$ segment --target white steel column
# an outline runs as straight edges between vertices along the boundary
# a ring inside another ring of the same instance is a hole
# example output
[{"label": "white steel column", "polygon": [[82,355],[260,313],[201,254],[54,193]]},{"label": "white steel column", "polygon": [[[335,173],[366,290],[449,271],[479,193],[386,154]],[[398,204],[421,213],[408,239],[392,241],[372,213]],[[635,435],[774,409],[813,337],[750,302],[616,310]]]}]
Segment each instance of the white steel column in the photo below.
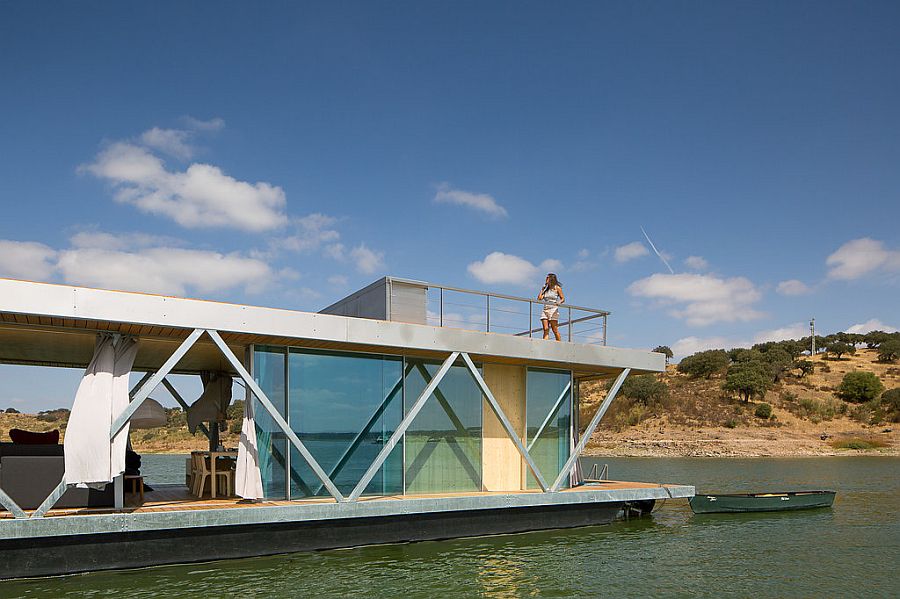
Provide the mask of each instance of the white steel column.
[{"label": "white steel column", "polygon": [[625,368],[617,378],[600,407],[592,419],[572,454],[564,465],[557,478],[550,490],[554,492],[559,491],[563,482],[569,475],[593,433],[631,371],[631,368]]}]

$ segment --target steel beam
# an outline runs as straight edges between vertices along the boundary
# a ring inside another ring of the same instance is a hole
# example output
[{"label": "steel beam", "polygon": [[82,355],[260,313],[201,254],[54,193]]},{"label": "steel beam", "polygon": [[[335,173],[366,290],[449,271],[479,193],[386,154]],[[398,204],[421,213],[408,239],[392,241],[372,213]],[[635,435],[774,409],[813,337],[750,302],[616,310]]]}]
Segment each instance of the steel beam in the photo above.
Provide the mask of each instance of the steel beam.
[{"label": "steel beam", "polygon": [[16,519],[27,519],[28,517],[26,513],[22,510],[18,504],[1,489],[0,490],[0,505],[3,505]]},{"label": "steel beam", "polygon": [[[387,408],[390,403],[392,398],[398,391],[402,391],[404,376],[401,376],[397,383],[391,389],[370,417],[367,422],[363,427],[356,435],[328,474],[329,478],[333,480],[338,473],[342,470],[350,456],[356,449],[371,429]],[[318,495],[324,486],[320,486],[313,495]]]},{"label": "steel beam", "polygon": [[[169,382],[167,378],[163,378],[161,382],[168,391],[185,412],[186,415],[190,407],[174,386]],[[209,440],[210,437],[210,430],[201,422],[198,427]]]},{"label": "steel beam", "polygon": [[425,404],[460,354],[459,352],[452,352],[445,360],[434,377],[428,384],[410,408],[409,412],[405,415],[400,424],[348,497],[349,501],[357,501],[377,472]]},{"label": "steel beam", "polygon": [[569,475],[593,433],[619,391],[626,378],[631,373],[631,368],[624,368],[617,378],[600,407],[597,411],[569,458],[563,467],[550,490],[554,492],[559,491],[563,482]]},{"label": "steel beam", "polygon": [[487,400],[489,405],[501,423],[520,454],[525,459],[526,463],[540,485],[542,490],[546,492],[548,488],[545,480],[525,447],[503,411],[467,353],[462,353],[461,355],[469,370]]},{"label": "steel beam", "polygon": [[209,329],[207,333],[229,362],[235,369],[275,422],[282,430],[332,496],[340,503],[346,500],[306,447],[284,419],[241,362],[228,347],[217,331]]},{"label": "steel beam", "polygon": [[203,329],[194,329],[157,372],[153,374],[134,396],[131,402],[114,421],[111,427],[109,436],[111,441],[119,433],[134,413],[146,399],[177,364],[203,333]]},{"label": "steel beam", "polygon": [[565,387],[552,407],[549,413],[540,426],[527,448],[529,452],[530,452],[537,440],[549,424],[553,417],[557,412],[565,397],[571,388],[571,379]]}]

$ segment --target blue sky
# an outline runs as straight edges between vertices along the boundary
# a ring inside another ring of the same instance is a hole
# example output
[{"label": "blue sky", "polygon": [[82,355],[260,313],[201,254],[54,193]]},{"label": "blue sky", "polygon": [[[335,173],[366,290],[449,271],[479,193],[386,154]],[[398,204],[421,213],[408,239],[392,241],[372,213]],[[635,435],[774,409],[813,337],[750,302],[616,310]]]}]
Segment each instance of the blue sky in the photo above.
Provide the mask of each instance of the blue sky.
[{"label": "blue sky", "polygon": [[[546,269],[557,270],[572,303],[611,309],[610,344],[629,347],[673,346],[679,353],[801,333],[812,315],[823,332],[900,327],[900,234],[900,6],[895,2],[718,2],[526,3],[265,3],[58,3],[0,3],[0,276],[149,291],[314,311],[385,274],[521,295],[535,294]],[[37,384],[21,369],[2,369],[0,395],[27,407],[48,406],[69,393],[70,374],[51,375]],[[654,255],[640,233],[643,225],[675,273]]]}]

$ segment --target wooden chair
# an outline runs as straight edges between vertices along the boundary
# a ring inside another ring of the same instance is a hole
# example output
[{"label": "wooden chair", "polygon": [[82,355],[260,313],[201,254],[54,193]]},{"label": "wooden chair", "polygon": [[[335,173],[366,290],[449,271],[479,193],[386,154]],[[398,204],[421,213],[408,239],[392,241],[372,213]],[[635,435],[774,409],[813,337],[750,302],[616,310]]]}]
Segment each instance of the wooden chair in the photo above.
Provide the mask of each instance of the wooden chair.
[{"label": "wooden chair", "polygon": [[[207,478],[211,477],[212,473],[209,462],[210,458],[202,453],[192,453],[193,464],[192,473],[192,493],[198,497],[202,497]],[[232,495],[234,490],[234,470],[217,470],[216,475],[217,479],[221,479],[225,483],[224,488],[226,497]],[[220,480],[217,480],[217,487]]]}]

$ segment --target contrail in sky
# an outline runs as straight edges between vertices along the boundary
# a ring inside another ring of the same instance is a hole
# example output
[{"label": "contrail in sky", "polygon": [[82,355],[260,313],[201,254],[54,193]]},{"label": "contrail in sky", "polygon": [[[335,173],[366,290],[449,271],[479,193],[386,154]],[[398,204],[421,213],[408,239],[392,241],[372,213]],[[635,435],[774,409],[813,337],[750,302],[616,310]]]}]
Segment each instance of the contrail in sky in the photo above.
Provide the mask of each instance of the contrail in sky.
[{"label": "contrail in sky", "polygon": [[642,226],[640,227],[641,231],[653,250],[660,259],[663,262],[670,272],[670,274],[674,274],[673,270],[669,264],[663,256],[657,249]]}]

